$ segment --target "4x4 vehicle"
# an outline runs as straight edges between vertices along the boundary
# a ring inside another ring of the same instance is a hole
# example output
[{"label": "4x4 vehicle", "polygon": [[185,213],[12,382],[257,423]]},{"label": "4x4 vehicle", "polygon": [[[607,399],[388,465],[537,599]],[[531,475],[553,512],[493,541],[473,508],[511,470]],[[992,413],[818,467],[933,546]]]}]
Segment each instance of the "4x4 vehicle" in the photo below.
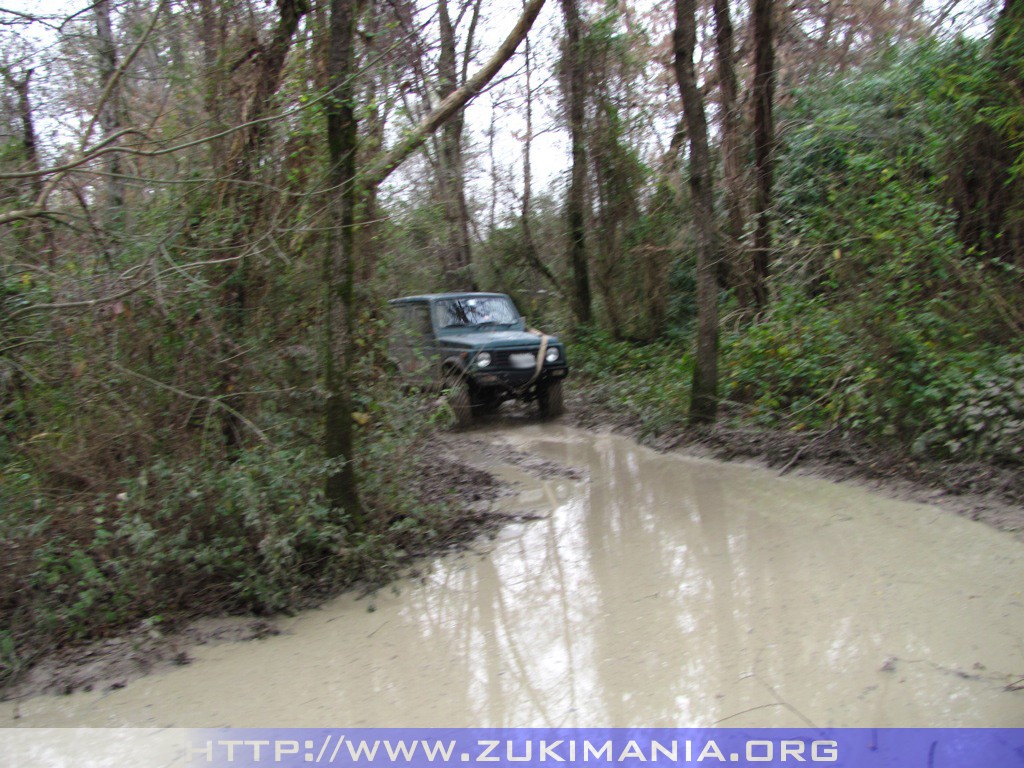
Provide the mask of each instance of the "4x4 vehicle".
[{"label": "4x4 vehicle", "polygon": [[563,412],[563,382],[569,371],[564,345],[557,338],[526,327],[525,321],[507,295],[496,293],[446,293],[403,297],[389,302],[395,313],[391,335],[390,352],[406,384],[429,390],[443,389],[446,393],[458,427],[468,426],[476,414],[495,411],[505,400],[536,401],[543,417],[555,417]]}]

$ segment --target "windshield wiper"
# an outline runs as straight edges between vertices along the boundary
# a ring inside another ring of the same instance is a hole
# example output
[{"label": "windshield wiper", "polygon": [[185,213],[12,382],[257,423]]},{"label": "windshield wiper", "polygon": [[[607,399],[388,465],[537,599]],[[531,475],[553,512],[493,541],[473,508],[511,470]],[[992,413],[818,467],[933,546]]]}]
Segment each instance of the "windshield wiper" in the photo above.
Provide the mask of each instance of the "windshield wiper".
[{"label": "windshield wiper", "polygon": [[478,326],[493,325],[500,326],[504,326],[515,325],[514,321],[506,321],[488,320],[475,324]]}]

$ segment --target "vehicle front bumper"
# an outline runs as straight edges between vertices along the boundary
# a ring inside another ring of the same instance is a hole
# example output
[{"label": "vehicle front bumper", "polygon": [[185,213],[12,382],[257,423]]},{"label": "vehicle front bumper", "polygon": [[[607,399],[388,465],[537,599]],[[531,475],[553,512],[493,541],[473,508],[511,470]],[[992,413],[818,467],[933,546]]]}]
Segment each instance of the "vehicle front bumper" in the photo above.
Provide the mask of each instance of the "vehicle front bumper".
[{"label": "vehicle front bumper", "polygon": [[[496,370],[479,369],[470,373],[471,379],[476,386],[482,388],[519,389],[530,383],[534,376],[534,369],[508,369]],[[565,364],[547,364],[542,369],[535,383],[545,383],[564,379],[568,377],[569,367]]]}]

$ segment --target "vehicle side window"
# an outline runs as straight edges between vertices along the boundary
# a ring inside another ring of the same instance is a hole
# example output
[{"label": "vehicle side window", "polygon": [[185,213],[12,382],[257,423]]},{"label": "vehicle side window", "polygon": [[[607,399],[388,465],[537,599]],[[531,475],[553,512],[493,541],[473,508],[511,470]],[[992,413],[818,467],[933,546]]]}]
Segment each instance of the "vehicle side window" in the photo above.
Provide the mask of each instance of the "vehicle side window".
[{"label": "vehicle side window", "polygon": [[432,337],[433,335],[429,306],[425,304],[418,304],[410,307],[411,312],[409,320],[409,326],[411,331],[415,334],[422,336]]},{"label": "vehicle side window", "polygon": [[403,374],[415,378],[421,375],[428,375],[433,346],[433,333],[430,321],[429,306],[424,303],[404,303],[394,305],[389,347],[390,356]]},{"label": "vehicle side window", "polygon": [[392,353],[400,356],[401,350],[408,347],[410,330],[409,313],[410,307],[407,305],[397,305],[391,307],[391,317],[389,339],[389,345]]}]

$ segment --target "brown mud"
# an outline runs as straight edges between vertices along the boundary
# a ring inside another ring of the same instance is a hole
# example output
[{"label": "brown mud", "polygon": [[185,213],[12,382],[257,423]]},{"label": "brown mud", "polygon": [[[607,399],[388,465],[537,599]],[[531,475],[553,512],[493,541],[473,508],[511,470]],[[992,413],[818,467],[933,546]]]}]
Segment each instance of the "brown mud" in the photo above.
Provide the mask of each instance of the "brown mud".
[{"label": "brown mud", "polygon": [[155,672],[142,680],[56,697],[36,697],[0,704],[0,721],[7,725],[53,726],[334,725],[461,726],[465,725],[1014,726],[1024,722],[1021,570],[1024,552],[1016,538],[928,505],[894,500],[859,487],[644,448],[629,438],[546,424],[513,412],[477,430],[441,437],[440,449],[520,490],[499,501],[499,513],[534,522],[507,525],[462,553],[419,563],[415,573],[371,594],[348,593],[299,616],[278,618],[254,643],[210,642],[183,648],[192,663]]}]

